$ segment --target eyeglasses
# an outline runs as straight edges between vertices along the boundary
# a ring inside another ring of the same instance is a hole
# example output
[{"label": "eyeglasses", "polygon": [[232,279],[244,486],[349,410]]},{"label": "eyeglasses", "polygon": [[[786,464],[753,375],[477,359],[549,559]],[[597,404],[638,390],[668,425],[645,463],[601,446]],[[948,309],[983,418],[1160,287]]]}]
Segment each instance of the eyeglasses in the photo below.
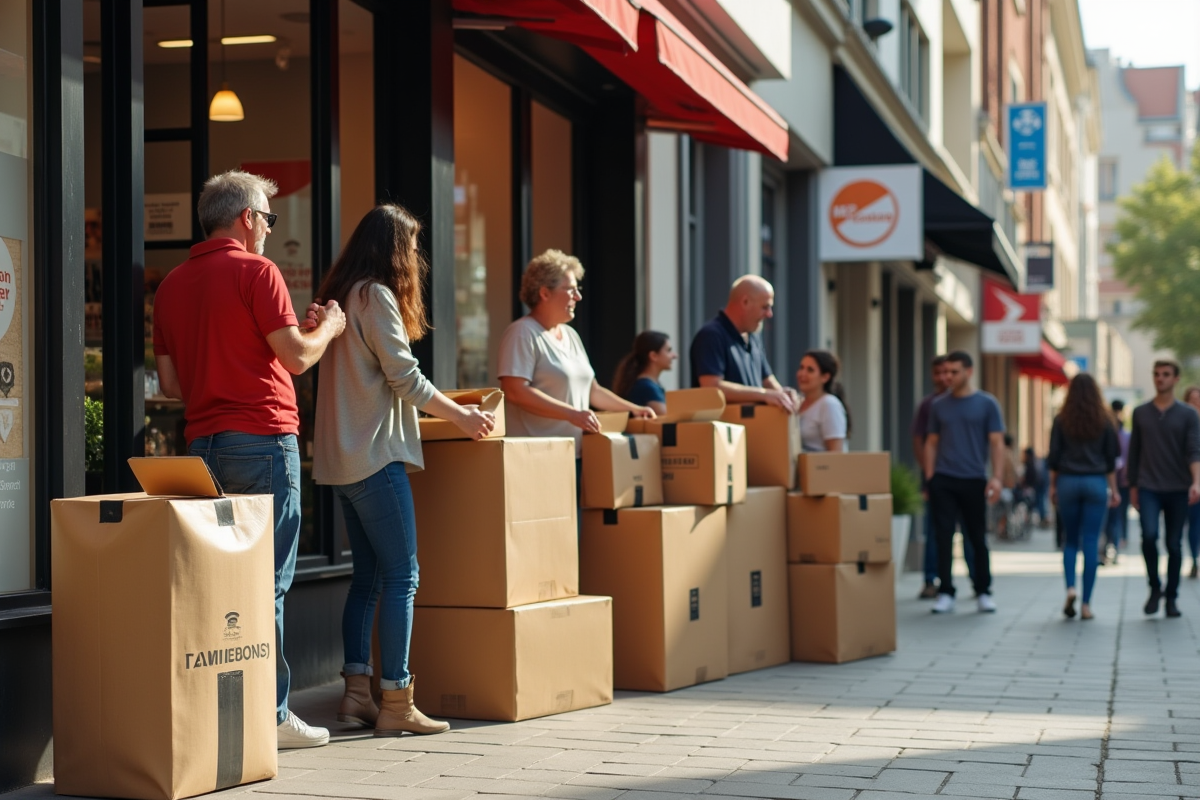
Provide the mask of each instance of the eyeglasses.
[{"label": "eyeglasses", "polygon": [[265,220],[269,228],[273,228],[275,225],[279,215],[275,213],[270,213],[251,208],[248,209],[255,213],[261,215]]}]

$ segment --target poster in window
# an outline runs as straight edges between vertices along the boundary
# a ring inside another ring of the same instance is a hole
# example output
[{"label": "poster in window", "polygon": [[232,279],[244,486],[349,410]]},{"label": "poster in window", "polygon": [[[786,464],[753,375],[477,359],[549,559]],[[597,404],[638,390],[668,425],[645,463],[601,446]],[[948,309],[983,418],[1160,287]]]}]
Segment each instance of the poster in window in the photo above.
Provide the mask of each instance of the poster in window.
[{"label": "poster in window", "polygon": [[23,327],[20,298],[21,241],[0,236],[0,459],[15,459],[24,457],[22,407],[24,374],[22,331]]}]

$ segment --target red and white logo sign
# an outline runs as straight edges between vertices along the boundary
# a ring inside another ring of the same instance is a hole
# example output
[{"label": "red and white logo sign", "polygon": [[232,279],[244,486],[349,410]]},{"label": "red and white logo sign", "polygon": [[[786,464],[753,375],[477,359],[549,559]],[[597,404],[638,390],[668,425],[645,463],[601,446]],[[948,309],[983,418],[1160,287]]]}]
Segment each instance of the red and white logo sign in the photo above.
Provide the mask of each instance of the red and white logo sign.
[{"label": "red and white logo sign", "polygon": [[845,185],[834,197],[829,209],[830,223],[836,236],[851,247],[865,248],[874,247],[887,239],[895,229],[900,215],[899,204],[894,194],[885,186],[873,180],[862,180]]},{"label": "red and white logo sign", "polygon": [[1019,354],[1035,354],[1041,351],[1042,328],[1040,319],[1041,311],[1041,295],[1016,293],[993,281],[985,280],[983,284],[983,305],[982,350],[988,353]]},{"label": "red and white logo sign", "polygon": [[820,226],[820,256],[822,261],[842,262],[886,260],[919,260],[924,256],[922,178],[920,166],[899,166],[847,167],[823,170],[820,179],[820,200],[822,212]]}]

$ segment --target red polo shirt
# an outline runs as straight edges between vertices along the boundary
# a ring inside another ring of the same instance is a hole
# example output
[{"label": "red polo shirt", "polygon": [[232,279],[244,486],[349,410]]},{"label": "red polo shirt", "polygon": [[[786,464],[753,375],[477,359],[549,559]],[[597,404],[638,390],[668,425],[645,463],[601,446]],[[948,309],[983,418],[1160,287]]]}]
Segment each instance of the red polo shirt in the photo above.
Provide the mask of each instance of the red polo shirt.
[{"label": "red polo shirt", "polygon": [[292,376],[281,365],[266,338],[271,332],[298,324],[284,280],[274,262],[248,251],[235,239],[217,238],[192,246],[189,259],[166,275],[154,297],[153,353],[170,357],[177,372],[185,408],[186,441],[226,431],[266,435],[298,433],[299,416]]}]

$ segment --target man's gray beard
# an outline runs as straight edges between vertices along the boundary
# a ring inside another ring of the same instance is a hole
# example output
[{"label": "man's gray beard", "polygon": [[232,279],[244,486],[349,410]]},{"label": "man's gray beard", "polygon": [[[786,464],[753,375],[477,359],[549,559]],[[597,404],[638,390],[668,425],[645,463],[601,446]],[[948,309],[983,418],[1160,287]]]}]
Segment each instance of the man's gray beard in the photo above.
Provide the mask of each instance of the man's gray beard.
[{"label": "man's gray beard", "polygon": [[257,240],[255,244],[255,252],[260,256],[264,255],[265,247],[265,237]]}]

